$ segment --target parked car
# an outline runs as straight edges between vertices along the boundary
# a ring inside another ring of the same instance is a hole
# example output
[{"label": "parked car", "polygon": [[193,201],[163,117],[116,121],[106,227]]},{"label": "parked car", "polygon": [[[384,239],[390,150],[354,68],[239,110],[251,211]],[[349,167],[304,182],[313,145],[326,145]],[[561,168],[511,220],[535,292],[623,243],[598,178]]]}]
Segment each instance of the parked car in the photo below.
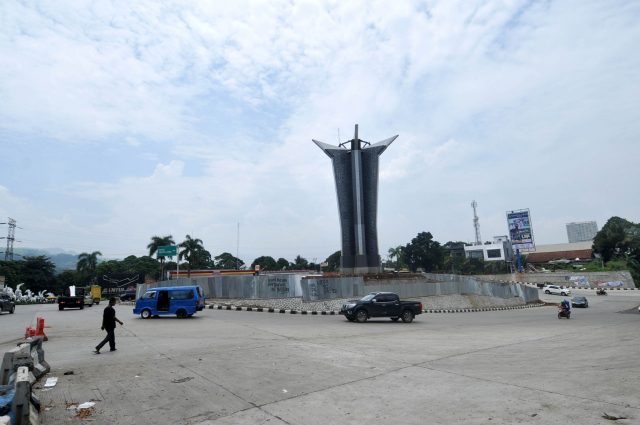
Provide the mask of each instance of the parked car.
[{"label": "parked car", "polygon": [[542,288],[542,289],[545,294],[550,294],[566,296],[571,294],[571,293],[570,289],[566,288],[561,288],[560,286],[556,285],[548,285]]},{"label": "parked car", "polygon": [[586,297],[576,296],[571,299],[571,303],[572,307],[588,308],[590,306]]},{"label": "parked car", "polygon": [[423,308],[421,302],[415,301],[401,301],[397,294],[388,292],[372,292],[358,300],[352,300],[344,303],[339,313],[344,315],[350,321],[357,321],[361,323],[366,322],[369,318],[380,317],[389,317],[393,321],[397,321],[401,318],[404,323],[411,323],[416,315],[422,314]]},{"label": "parked car", "polygon": [[0,294],[0,312],[7,311],[11,314],[13,314],[15,310],[15,303],[13,299],[7,294]]},{"label": "parked car", "polygon": [[120,295],[120,300],[123,301],[135,301],[136,297],[136,290],[126,290],[125,292]]}]

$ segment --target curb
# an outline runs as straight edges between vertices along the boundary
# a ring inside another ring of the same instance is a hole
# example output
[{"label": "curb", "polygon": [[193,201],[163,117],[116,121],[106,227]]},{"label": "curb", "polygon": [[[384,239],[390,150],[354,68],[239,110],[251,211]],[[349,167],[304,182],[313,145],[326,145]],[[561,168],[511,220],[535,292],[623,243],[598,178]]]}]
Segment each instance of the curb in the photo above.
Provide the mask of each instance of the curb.
[{"label": "curb", "polygon": [[[339,315],[339,311],[331,310],[327,311],[307,310],[291,310],[260,307],[247,307],[218,304],[209,304],[207,309],[228,310],[254,312],[252,311],[297,315],[295,314],[306,315],[320,315],[325,316],[330,315],[332,316]],[[546,304],[528,304],[530,305],[496,307],[476,308],[452,309],[427,309],[423,310],[423,313],[461,313],[474,312],[497,311],[515,310],[540,307],[544,307]]]},{"label": "curb", "polygon": [[208,309],[227,310],[243,311],[252,312],[261,312],[276,313],[285,314],[318,315],[337,315],[338,311],[298,310],[282,309],[278,309],[271,307],[251,307],[235,306],[220,304],[208,304]]}]

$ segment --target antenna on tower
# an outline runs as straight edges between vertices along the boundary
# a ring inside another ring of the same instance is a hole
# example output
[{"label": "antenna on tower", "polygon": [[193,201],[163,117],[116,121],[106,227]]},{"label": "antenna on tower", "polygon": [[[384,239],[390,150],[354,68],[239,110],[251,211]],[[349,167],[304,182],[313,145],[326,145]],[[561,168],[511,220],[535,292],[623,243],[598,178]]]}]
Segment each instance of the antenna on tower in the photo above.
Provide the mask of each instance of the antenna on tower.
[{"label": "antenna on tower", "polygon": [[474,218],[473,220],[475,232],[475,245],[481,245],[482,243],[480,234],[480,230],[479,219],[477,215],[477,203],[474,199],[471,204],[472,208],[473,208]]}]

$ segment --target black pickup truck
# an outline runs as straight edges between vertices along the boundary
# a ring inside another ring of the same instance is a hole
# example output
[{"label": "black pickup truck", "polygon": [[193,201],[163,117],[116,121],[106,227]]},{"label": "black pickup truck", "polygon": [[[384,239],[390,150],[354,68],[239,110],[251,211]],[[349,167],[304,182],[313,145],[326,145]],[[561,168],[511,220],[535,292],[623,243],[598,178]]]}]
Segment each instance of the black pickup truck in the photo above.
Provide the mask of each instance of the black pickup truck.
[{"label": "black pickup truck", "polygon": [[399,319],[406,323],[411,323],[416,315],[422,314],[423,310],[422,303],[417,301],[400,301],[398,294],[387,292],[372,292],[358,300],[351,300],[344,303],[339,313],[344,315],[349,321],[366,322],[369,318],[380,317],[390,317],[393,322]]}]

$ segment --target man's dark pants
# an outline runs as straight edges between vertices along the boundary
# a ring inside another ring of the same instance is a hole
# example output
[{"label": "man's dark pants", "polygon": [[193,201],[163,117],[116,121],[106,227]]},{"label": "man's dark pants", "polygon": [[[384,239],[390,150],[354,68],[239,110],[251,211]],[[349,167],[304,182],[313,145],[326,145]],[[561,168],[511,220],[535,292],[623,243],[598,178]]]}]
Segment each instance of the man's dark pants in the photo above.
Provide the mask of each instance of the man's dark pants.
[{"label": "man's dark pants", "polygon": [[111,350],[115,350],[115,332],[114,334],[115,329],[113,328],[111,329],[105,328],[107,335],[103,341],[99,343],[97,347],[96,345],[96,349],[99,350],[108,342]]}]

